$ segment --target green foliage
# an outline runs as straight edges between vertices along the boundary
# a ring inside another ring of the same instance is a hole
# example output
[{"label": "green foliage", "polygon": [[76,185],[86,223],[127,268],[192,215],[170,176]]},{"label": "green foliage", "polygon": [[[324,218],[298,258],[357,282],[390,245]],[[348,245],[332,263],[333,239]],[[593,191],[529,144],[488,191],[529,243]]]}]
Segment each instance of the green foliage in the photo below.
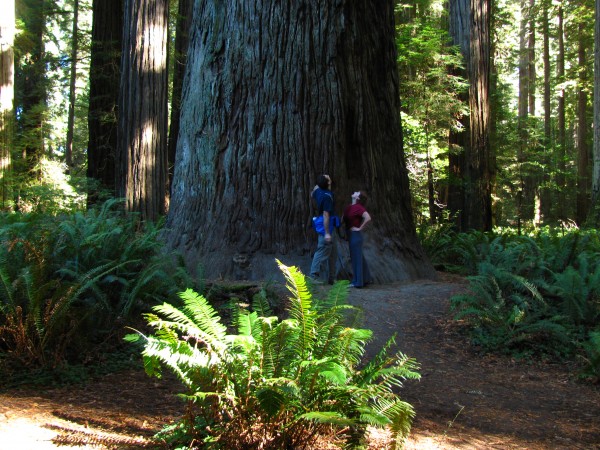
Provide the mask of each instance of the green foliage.
[{"label": "green foliage", "polygon": [[176,294],[181,284],[190,282],[183,269],[162,254],[157,238],[158,228],[148,228],[144,231],[138,230],[140,224],[135,216],[126,216],[115,210],[116,200],[104,205],[101,209],[58,216],[7,214],[1,217],[0,239],[0,352],[3,356],[3,370],[57,369],[65,364],[86,363],[103,346],[105,350],[115,346],[124,323],[137,317],[141,311]]},{"label": "green foliage", "polygon": [[589,333],[589,340],[585,342],[583,347],[586,354],[583,358],[585,362],[585,367],[582,374],[584,377],[593,378],[597,381],[600,380],[600,331],[595,331]]},{"label": "green foliage", "polygon": [[319,436],[350,429],[345,439],[350,446],[361,440],[367,425],[390,428],[398,446],[408,434],[414,413],[412,406],[402,400],[392,391],[407,378],[418,378],[416,362],[400,353],[390,355],[392,338],[375,358],[360,368],[365,346],[372,336],[371,330],[352,328],[345,323],[353,308],[346,303],[348,283],[344,281],[336,283],[323,301],[313,297],[306,284],[304,275],[294,267],[287,267],[280,263],[290,294],[286,318],[281,320],[271,315],[263,293],[256,295],[251,310],[240,309],[233,315],[236,334],[229,334],[217,313],[204,297],[188,290],[180,294],[184,306],[178,308],[166,303],[154,308],[154,313],[145,315],[148,323],[155,331],[153,335],[145,336],[141,333],[128,335],[128,341],[144,341],[143,359],[147,374],[160,377],[163,366],[175,373],[187,388],[187,392],[181,395],[190,405],[185,421],[162,436],[171,442],[175,439],[187,448],[303,448]]},{"label": "green foliage", "polygon": [[[410,179],[413,207],[418,223],[435,220],[435,212],[429,210],[429,176],[434,189],[434,200],[440,209],[440,200],[436,191],[440,191],[447,178],[448,130],[457,130],[462,126],[459,119],[468,114],[468,107],[462,98],[467,89],[467,82],[459,75],[463,62],[458,48],[451,46],[447,30],[447,21],[440,2],[426,2],[418,6],[398,3],[396,7],[399,19],[396,28],[396,42],[400,81],[400,97],[402,101],[402,116],[403,140],[407,167]],[[405,12],[407,17],[401,17]]]}]

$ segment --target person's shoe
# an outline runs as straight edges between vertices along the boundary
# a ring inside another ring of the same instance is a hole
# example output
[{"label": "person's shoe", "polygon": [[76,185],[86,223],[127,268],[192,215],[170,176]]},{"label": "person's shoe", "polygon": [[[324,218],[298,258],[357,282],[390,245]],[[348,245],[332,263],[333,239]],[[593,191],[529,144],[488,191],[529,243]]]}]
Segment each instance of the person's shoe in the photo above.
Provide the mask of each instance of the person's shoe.
[{"label": "person's shoe", "polygon": [[307,279],[310,280],[310,283],[318,285],[322,285],[324,284],[323,281],[322,281],[317,278],[310,276],[308,276]]},{"label": "person's shoe", "polygon": [[354,284],[350,284],[350,287],[357,288],[357,289],[361,289],[362,287],[363,286],[358,286]]}]

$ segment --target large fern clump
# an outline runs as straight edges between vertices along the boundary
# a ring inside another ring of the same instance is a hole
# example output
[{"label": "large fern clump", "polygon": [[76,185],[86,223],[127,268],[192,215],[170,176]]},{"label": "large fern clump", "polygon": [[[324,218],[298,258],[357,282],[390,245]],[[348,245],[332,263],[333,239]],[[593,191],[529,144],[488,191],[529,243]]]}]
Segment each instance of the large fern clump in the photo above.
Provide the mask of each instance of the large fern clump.
[{"label": "large fern clump", "polygon": [[166,439],[177,440],[188,448],[244,449],[249,448],[308,448],[321,436],[332,436],[356,448],[364,439],[367,426],[388,427],[398,447],[408,434],[414,410],[393,391],[407,378],[418,378],[416,362],[400,353],[390,354],[393,338],[370,363],[362,361],[366,343],[372,338],[372,331],[348,326],[353,308],[346,303],[348,282],[337,282],[322,301],[313,297],[300,270],[278,263],[286,278],[290,294],[286,319],[280,319],[272,315],[263,294],[255,296],[251,311],[240,309],[232,316],[236,333],[232,334],[206,299],[190,289],[180,294],[185,306],[179,309],[167,303],[154,308],[154,313],[145,317],[155,333],[147,336],[140,333],[129,335],[127,340],[144,342],[143,357],[147,374],[160,377],[163,366],[176,373],[187,389],[181,396],[190,404],[185,421],[162,436]]},{"label": "large fern clump", "polygon": [[135,216],[126,215],[119,210],[117,201],[109,201],[100,208],[82,212],[66,213],[54,216],[47,214],[7,214],[0,217],[0,338],[0,354],[4,381],[12,373],[28,372],[39,369],[56,369],[65,365],[84,364],[98,357],[99,351],[110,351],[123,342],[120,338],[124,325],[154,304],[173,298],[179,289],[177,279],[188,281],[178,267],[162,254],[158,238],[159,228],[141,229],[139,221]]},{"label": "large fern clump", "polygon": [[457,318],[469,324],[475,342],[486,349],[526,355],[541,354],[559,357],[571,356],[582,350],[589,332],[600,326],[600,240],[595,230],[582,231],[574,229],[567,233],[545,230],[529,236],[521,236],[506,234],[498,235],[473,233],[470,238],[463,238],[457,247],[464,248],[463,242],[477,242],[467,248],[476,249],[472,254],[469,273],[470,289],[467,293],[454,297],[452,303]]}]

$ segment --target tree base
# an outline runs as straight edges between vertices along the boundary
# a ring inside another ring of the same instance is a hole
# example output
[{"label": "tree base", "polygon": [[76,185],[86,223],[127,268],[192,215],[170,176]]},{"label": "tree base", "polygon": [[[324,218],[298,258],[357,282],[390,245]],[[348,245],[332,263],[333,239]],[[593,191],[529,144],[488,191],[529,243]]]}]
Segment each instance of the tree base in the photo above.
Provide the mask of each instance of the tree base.
[{"label": "tree base", "polygon": [[[218,279],[260,281],[285,281],[278,267],[276,260],[280,260],[285,265],[298,267],[305,275],[309,275],[313,252],[302,254],[274,254],[256,253],[252,254],[240,253],[227,249],[217,252],[211,252],[200,256],[195,252],[188,252],[186,261],[189,268],[197,268],[200,275],[206,279],[213,280]],[[428,279],[435,280],[437,276],[434,269],[426,258],[408,254],[404,255],[385,246],[365,246],[364,253],[368,263],[374,283],[380,284],[385,283],[413,281],[419,279]],[[352,274],[348,247],[346,241],[337,241],[337,279],[351,279]]]}]

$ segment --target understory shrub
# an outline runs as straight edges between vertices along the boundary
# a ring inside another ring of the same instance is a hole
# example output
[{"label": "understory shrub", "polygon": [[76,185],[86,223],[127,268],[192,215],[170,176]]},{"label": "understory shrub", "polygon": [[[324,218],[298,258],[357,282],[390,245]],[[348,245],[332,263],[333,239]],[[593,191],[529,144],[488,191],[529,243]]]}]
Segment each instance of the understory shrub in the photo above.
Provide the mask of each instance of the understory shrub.
[{"label": "understory shrub", "polygon": [[150,335],[138,333],[126,337],[129,341],[142,343],[144,365],[149,375],[160,377],[163,366],[175,373],[187,389],[181,396],[189,405],[183,421],[162,433],[161,437],[171,445],[192,448],[246,449],[251,448],[275,449],[308,447],[320,437],[334,435],[353,448],[360,448],[368,425],[389,428],[398,447],[409,432],[414,410],[393,391],[407,378],[418,378],[416,362],[401,353],[389,354],[394,342],[393,337],[370,362],[362,361],[366,344],[372,337],[372,331],[348,326],[354,308],[346,303],[349,282],[341,281],[333,285],[324,301],[313,297],[306,284],[304,275],[295,268],[279,263],[291,292],[285,320],[273,316],[263,294],[256,295],[250,309],[239,307],[233,317],[231,333],[206,298],[189,289],[180,294],[185,306],[179,308],[167,303],[154,307],[154,313],[145,316],[154,333]]},{"label": "understory shrub", "polygon": [[100,350],[109,351],[120,343],[125,324],[138,319],[141,310],[148,311],[151,306],[171,298],[186,284],[191,283],[181,264],[163,255],[158,238],[159,227],[146,226],[142,231],[138,217],[119,212],[117,201],[112,201],[97,209],[60,215],[14,214],[2,216],[0,228],[0,348],[3,375],[20,370],[32,371],[41,368],[58,369],[67,364],[85,364],[96,356]]}]

